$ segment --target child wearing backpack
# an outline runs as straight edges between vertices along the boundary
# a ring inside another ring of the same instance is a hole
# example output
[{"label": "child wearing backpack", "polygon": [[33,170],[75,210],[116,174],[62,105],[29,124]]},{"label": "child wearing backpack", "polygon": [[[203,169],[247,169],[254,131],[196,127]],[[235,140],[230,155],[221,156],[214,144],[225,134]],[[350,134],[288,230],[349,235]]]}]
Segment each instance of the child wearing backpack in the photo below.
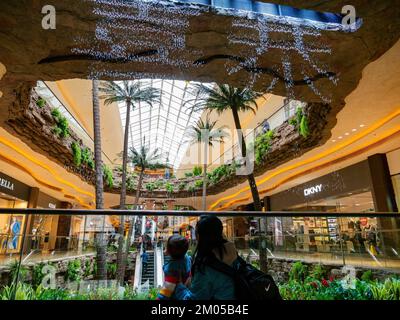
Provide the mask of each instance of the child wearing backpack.
[{"label": "child wearing backpack", "polygon": [[162,300],[175,299],[174,293],[175,289],[178,284],[185,284],[189,282],[191,275],[191,260],[187,253],[189,244],[187,239],[179,235],[173,235],[168,239],[167,244],[167,254],[172,258],[169,262],[165,264],[163,268],[165,280],[163,286],[160,291],[157,297],[157,300]]}]

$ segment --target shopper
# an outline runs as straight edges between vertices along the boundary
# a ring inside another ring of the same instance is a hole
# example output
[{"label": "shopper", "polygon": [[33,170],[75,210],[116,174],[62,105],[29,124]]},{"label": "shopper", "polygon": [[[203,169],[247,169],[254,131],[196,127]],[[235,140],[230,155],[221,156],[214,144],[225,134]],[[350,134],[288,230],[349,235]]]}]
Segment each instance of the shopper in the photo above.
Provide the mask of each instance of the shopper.
[{"label": "shopper", "polygon": [[199,300],[235,300],[234,282],[233,278],[224,273],[216,270],[207,265],[207,260],[214,256],[227,265],[232,266],[237,259],[238,255],[234,244],[224,239],[223,234],[223,226],[221,221],[215,216],[202,216],[196,226],[196,231],[197,247],[194,254],[194,262],[192,268],[192,282],[190,288],[185,287],[182,283],[178,284],[175,290],[175,296],[181,300],[188,300],[192,299]]},{"label": "shopper", "polygon": [[141,254],[142,262],[142,269],[145,275],[147,273],[147,269],[149,256],[145,249],[144,248],[142,255]]},{"label": "shopper", "polygon": [[158,295],[157,299],[159,300],[176,299],[174,292],[177,284],[181,283],[183,284],[187,284],[190,278],[191,274],[191,260],[187,253],[189,245],[188,241],[186,238],[179,235],[173,235],[168,239],[167,243],[167,247],[166,254],[170,256],[170,260],[163,266],[164,278],[164,283]]}]

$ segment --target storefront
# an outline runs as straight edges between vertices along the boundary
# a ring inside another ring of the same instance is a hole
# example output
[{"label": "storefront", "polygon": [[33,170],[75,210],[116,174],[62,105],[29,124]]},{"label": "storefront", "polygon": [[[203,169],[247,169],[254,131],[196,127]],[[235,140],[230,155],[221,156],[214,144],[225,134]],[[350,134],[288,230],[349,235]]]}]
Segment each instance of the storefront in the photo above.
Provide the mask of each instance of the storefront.
[{"label": "storefront", "polygon": [[[27,248],[43,252],[47,252],[55,250],[65,250],[75,248],[78,235],[75,231],[80,229],[80,223],[83,219],[79,216],[45,215],[32,215],[28,217],[28,231]],[[70,204],[54,198],[42,192],[37,188],[31,188],[31,206],[36,208],[49,209],[57,209],[68,208]]]},{"label": "storefront", "polygon": [[[80,217],[76,217],[55,215],[37,215],[11,214],[0,214],[0,254],[13,254],[21,252],[22,240],[22,236],[25,235],[23,252],[30,252],[34,250],[37,252],[49,252],[55,250],[68,250],[75,246],[74,242],[75,238],[73,232],[80,229]],[[0,172],[0,208],[31,208],[58,209],[71,207],[68,202],[63,202],[48,195],[42,192],[37,188],[29,186],[5,174]]]},{"label": "storefront", "polygon": [[[396,228],[396,220],[377,218],[371,213],[376,212],[388,212],[395,211],[396,205],[393,188],[389,174],[385,155],[374,155],[366,160],[334,172],[299,185],[287,190],[265,198],[264,203],[267,211],[281,211],[322,212],[321,217],[277,218],[268,219],[267,227],[268,234],[273,235],[273,245],[278,248],[283,247],[290,250],[312,252],[331,252],[340,239],[344,241],[346,252],[366,252],[369,248],[373,238],[382,248],[384,243],[397,248],[399,240],[396,234],[379,234],[378,230]],[[344,218],[329,217],[329,213],[366,213],[364,218]]]},{"label": "storefront", "polygon": [[[24,232],[26,215],[20,214],[13,214],[0,214],[0,254],[9,254],[18,253],[21,249],[22,240],[21,236]],[[27,208],[30,195],[30,187],[5,174],[0,172],[0,208]]]}]

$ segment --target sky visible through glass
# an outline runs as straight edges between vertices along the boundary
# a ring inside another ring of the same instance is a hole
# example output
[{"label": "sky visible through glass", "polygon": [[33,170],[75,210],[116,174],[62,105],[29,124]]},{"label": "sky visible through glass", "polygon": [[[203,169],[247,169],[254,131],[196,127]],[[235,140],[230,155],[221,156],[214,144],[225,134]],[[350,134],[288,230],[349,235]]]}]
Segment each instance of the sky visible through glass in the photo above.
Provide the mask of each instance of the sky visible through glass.
[{"label": "sky visible through glass", "polygon": [[[144,85],[148,85],[161,90],[161,103],[155,103],[152,108],[147,104],[140,104],[136,105],[131,113],[129,136],[129,147],[133,147],[137,149],[144,143],[152,150],[158,148],[162,154],[162,158],[159,162],[168,162],[177,170],[187,149],[188,144],[185,134],[187,128],[196,123],[201,116],[202,112],[191,112],[189,107],[196,103],[196,98],[193,94],[193,82],[175,80],[171,80],[151,79],[153,80],[140,80]],[[123,130],[125,130],[126,112],[126,105],[123,103],[119,105]]]}]

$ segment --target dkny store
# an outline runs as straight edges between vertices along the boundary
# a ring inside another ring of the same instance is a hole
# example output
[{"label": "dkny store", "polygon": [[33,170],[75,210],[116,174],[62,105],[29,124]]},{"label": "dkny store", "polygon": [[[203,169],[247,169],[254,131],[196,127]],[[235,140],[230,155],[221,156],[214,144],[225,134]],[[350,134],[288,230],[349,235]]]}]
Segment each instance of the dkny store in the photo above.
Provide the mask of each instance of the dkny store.
[{"label": "dkny store", "polygon": [[[278,218],[268,219],[267,233],[273,237],[272,241],[275,248],[288,250],[312,252],[331,252],[333,247],[342,239],[345,246],[344,250],[349,253],[354,252],[364,253],[370,250],[377,252],[385,247],[399,248],[398,232],[382,233],[381,230],[397,230],[397,219],[377,218],[375,212],[398,212],[393,187],[385,154],[376,154],[363,161],[312,180],[276,194],[265,198],[264,203],[266,211],[292,211],[305,212],[305,217],[294,218]],[[329,213],[342,213],[365,213],[365,218],[329,217]],[[321,212],[321,217],[306,217],[306,212]]]}]

